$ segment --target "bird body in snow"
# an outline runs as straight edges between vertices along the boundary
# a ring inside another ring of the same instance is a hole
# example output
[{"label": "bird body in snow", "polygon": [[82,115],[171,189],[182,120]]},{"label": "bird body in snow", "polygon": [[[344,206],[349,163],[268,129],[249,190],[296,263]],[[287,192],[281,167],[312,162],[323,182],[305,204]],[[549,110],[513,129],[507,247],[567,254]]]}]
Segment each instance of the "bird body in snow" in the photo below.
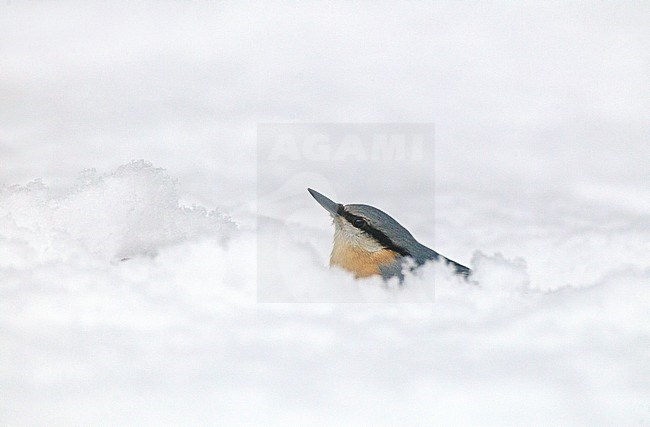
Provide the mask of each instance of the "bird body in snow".
[{"label": "bird body in snow", "polygon": [[361,204],[352,204],[344,205],[336,203],[314,190],[308,189],[310,193],[322,207],[326,209],[332,217],[335,228],[333,247],[330,259],[330,265],[336,265],[352,272],[357,277],[365,277],[378,274],[387,279],[394,276],[403,277],[402,273],[403,265],[409,261],[417,267],[430,260],[443,260],[454,269],[456,274],[466,277],[472,273],[470,269],[443,256],[418,242],[409,231],[386,213],[372,206]]}]

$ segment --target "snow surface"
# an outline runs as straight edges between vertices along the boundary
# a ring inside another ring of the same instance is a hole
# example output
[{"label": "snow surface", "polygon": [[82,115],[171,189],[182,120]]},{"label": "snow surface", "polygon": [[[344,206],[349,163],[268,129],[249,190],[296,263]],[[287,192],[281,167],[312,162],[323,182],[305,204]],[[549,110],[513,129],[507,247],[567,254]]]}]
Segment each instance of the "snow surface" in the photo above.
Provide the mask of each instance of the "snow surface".
[{"label": "snow surface", "polygon": [[[0,407],[2,425],[318,425],[424,425],[439,424],[548,425],[650,425],[650,114],[650,35],[647,3],[439,3],[303,5],[276,3],[264,6],[201,2],[6,2],[0,6]],[[325,214],[305,190],[300,209],[303,222],[256,217],[256,123],[271,122],[433,122],[436,126],[435,198],[411,190],[395,195],[365,184],[363,195],[333,174],[326,183],[350,203],[369,203],[393,213],[418,239],[475,270],[475,284],[458,280],[440,266],[429,265],[408,277],[404,287],[374,279],[356,281],[345,272],[326,267],[332,229]],[[272,293],[286,303],[258,303],[257,238],[266,232],[281,236],[285,278]],[[430,297],[435,282],[435,302],[413,303]]]}]

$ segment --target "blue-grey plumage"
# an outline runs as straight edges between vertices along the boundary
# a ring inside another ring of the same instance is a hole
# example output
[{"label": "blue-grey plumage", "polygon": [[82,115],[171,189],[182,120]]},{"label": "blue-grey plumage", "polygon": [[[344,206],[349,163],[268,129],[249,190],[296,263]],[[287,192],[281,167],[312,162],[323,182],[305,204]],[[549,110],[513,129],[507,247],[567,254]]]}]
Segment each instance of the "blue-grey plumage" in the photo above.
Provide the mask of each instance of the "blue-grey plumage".
[{"label": "blue-grey plumage", "polygon": [[334,244],[329,264],[339,266],[351,271],[358,277],[362,277],[379,274],[386,279],[397,275],[402,280],[402,271],[405,263],[410,262],[415,268],[430,260],[442,260],[455,269],[456,274],[466,277],[472,273],[470,269],[456,262],[442,256],[435,251],[419,243],[410,232],[389,215],[374,207],[362,204],[353,204],[343,205],[335,202],[314,190],[307,189],[317,202],[331,214],[335,227]]}]

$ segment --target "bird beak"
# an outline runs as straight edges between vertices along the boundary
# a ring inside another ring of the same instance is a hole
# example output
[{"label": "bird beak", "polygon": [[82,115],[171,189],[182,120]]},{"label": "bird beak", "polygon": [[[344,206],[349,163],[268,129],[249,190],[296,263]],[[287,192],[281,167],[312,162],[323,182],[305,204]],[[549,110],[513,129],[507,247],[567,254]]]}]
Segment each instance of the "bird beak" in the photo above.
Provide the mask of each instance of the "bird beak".
[{"label": "bird beak", "polygon": [[308,188],[309,193],[313,196],[315,200],[333,216],[337,216],[340,204],[334,202],[325,196],[318,192],[312,189]]}]

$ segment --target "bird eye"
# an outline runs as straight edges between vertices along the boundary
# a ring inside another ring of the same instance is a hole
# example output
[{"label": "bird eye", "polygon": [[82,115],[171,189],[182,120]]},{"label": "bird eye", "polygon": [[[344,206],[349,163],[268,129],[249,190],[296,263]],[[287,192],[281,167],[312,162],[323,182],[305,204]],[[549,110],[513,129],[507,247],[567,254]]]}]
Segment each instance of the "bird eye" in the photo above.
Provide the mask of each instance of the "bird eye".
[{"label": "bird eye", "polygon": [[360,218],[355,218],[353,221],[353,225],[358,228],[360,228],[366,225],[366,221],[364,219]]}]

